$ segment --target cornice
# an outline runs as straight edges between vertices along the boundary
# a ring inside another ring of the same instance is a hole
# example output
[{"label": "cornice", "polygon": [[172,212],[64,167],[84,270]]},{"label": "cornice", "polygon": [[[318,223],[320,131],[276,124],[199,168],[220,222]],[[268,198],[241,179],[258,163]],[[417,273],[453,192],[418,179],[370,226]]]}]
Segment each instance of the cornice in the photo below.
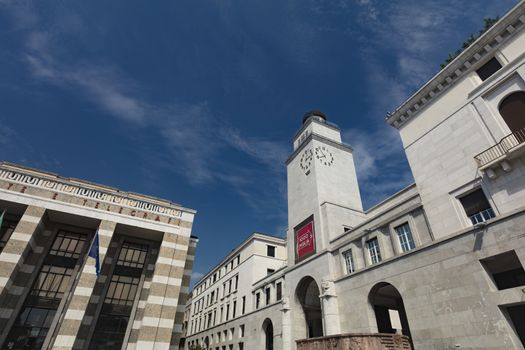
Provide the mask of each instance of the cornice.
[{"label": "cornice", "polygon": [[490,29],[482,35],[443,69],[391,113],[387,115],[386,120],[389,124],[396,128],[400,127],[409,120],[416,116],[418,112],[456,83],[461,78],[475,69],[479,68],[480,62],[483,62],[512,37],[525,27],[525,0],[523,0],[503,17]]}]

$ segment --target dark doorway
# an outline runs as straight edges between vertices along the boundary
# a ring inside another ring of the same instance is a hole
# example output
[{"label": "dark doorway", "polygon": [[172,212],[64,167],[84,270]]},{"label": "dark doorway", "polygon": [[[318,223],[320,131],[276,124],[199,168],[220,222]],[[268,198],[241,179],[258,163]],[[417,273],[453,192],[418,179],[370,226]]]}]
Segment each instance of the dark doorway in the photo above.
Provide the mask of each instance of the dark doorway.
[{"label": "dark doorway", "polygon": [[499,111],[504,120],[510,129],[512,133],[519,133],[523,139],[519,139],[522,143],[525,135],[525,91],[519,91],[511,94],[502,100],[499,106]]},{"label": "dark doorway", "polygon": [[515,306],[511,306],[506,308],[515,330],[523,346],[525,346],[525,305],[517,305]]},{"label": "dark doorway", "polygon": [[263,323],[264,338],[265,346],[264,350],[273,350],[273,340],[274,336],[273,331],[273,325],[271,320],[270,319],[266,319]]},{"label": "dark doorway", "polygon": [[389,283],[381,282],[373,287],[369,295],[369,300],[374,310],[379,334],[380,333],[400,333],[406,335],[410,338],[410,342],[413,349],[413,346],[408,321],[403,301],[401,296],[397,289]]},{"label": "dark doorway", "polygon": [[297,297],[303,309],[307,328],[307,337],[310,338],[323,336],[323,331],[322,314],[319,287],[313,278],[308,276],[303,278],[299,284],[296,291]]}]

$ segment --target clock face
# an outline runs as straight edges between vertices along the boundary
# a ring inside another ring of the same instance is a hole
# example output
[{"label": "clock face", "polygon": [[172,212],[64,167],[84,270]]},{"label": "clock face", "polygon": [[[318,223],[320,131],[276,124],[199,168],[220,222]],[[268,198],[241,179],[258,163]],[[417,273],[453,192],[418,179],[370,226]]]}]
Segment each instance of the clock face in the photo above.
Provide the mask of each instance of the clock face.
[{"label": "clock face", "polygon": [[308,172],[310,168],[313,158],[313,153],[311,149],[306,149],[302,154],[300,161],[300,166],[303,171]]},{"label": "clock face", "polygon": [[319,146],[315,148],[315,152],[316,160],[317,158],[320,162],[320,163],[326,166],[332,166],[334,162],[334,158],[333,154],[329,151],[327,147],[323,146]]}]

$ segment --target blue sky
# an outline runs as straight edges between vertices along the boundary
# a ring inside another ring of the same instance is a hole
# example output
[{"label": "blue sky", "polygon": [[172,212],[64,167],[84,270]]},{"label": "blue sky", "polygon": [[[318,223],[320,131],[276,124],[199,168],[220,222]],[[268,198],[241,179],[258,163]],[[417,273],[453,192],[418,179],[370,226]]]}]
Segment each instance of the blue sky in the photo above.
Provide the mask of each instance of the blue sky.
[{"label": "blue sky", "polygon": [[200,238],[193,276],[197,279],[254,230],[284,236],[287,224],[285,160],[291,151],[291,138],[300,126],[303,112],[318,108],[343,130],[343,139],[353,147],[364,205],[368,208],[413,181],[396,132],[384,123],[384,117],[435,73],[449,52],[456,50],[467,36],[481,28],[485,16],[503,15],[517,0],[424,0],[381,1],[377,0],[273,0],[67,1],[0,0],[0,159],[15,162],[132,191],[166,198],[198,210],[193,232]]}]

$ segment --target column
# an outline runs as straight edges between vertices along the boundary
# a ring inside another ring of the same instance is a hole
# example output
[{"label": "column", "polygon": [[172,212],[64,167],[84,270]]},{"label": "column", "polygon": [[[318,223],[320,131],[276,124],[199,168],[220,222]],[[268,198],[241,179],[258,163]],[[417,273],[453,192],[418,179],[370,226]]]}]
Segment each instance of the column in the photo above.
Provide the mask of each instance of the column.
[{"label": "column", "polygon": [[[58,324],[57,336],[52,345],[52,349],[72,349],[76,339],[94,287],[97,280],[95,266],[95,260],[86,257],[86,261],[80,274],[77,286],[74,290],[70,301],[66,306],[66,308],[63,321]],[[111,263],[110,258],[106,259],[106,253],[111,241],[116,226],[116,222],[105,221],[101,221],[98,231],[99,235],[99,243],[100,267],[105,263]],[[90,322],[93,320],[85,320]],[[78,344],[79,346],[84,344]]]},{"label": "column", "polygon": [[150,349],[169,349],[175,319],[177,311],[179,294],[181,290],[182,281],[189,243],[190,238],[172,233],[166,232],[163,237],[150,288],[150,292],[144,308],[143,318],[136,345],[137,349],[145,350]]},{"label": "column", "polygon": [[335,287],[333,281],[323,280],[321,283],[322,289],[322,293],[320,296],[322,304],[323,319],[324,331],[325,336],[340,334],[340,322],[338,306],[337,296],[335,292]]},{"label": "column", "polygon": [[40,225],[43,225],[43,220],[45,212],[45,208],[32,206],[28,206],[6,245],[0,255],[0,294],[3,298],[10,288],[13,282],[14,275],[17,270],[23,267],[25,257],[29,251],[29,246],[36,250],[35,240],[33,235],[37,230]]},{"label": "column", "polygon": [[[180,340],[182,336],[182,325],[184,321],[184,315],[186,304],[189,294],[189,286],[190,284],[194,258],[195,256],[198,239],[194,238],[190,238],[190,241],[185,264],[184,271],[181,287],[181,291],[179,295],[179,301],[177,309],[177,313],[175,319],[175,324],[172,331],[172,335],[170,343],[171,350],[179,350],[179,346]],[[185,333],[190,334],[190,326],[189,322]]]},{"label": "column", "polygon": [[291,309],[288,297],[282,299],[280,311],[282,312],[282,349],[293,349],[296,347],[292,343],[292,339],[291,316]]},{"label": "column", "polygon": [[32,206],[28,206],[3,250],[0,256],[0,325],[0,345],[4,340],[16,319],[18,309],[23,301],[24,292],[32,283],[32,275],[45,250],[45,242],[48,237],[43,237],[50,232],[45,232],[45,208]]}]

